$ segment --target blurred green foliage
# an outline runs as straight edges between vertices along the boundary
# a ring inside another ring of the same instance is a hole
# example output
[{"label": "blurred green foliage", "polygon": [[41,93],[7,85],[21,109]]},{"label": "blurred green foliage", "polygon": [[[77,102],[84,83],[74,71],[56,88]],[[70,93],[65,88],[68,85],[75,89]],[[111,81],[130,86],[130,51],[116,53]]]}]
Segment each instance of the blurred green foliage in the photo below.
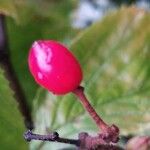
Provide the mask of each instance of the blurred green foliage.
[{"label": "blurred green foliage", "polygon": [[13,93],[9,86],[9,82],[5,79],[4,74],[4,73],[1,68],[0,71],[0,140],[0,145],[1,149],[9,150],[10,148],[13,150],[19,149],[26,150],[27,148],[27,144],[22,137],[23,137],[23,133],[25,129],[23,122],[23,119],[17,107],[18,106],[17,103],[13,97]]},{"label": "blurred green foliage", "polygon": [[[150,24],[150,14],[134,8],[123,8],[106,16],[103,20],[94,24],[80,33],[72,40],[73,37],[77,32],[70,27],[70,12],[74,5],[74,1],[66,0],[49,1],[47,0],[22,0],[18,1],[8,0],[2,0],[0,3],[0,11],[8,16],[7,21],[9,44],[11,56],[11,60],[19,80],[24,90],[29,104],[33,111],[33,115],[35,123],[35,132],[40,133],[56,130],[62,135],[66,137],[76,137],[80,131],[86,131],[90,133],[97,132],[97,129],[90,117],[86,114],[81,105],[72,94],[61,96],[56,96],[38,87],[35,83],[29,72],[27,64],[27,57],[30,46],[33,41],[39,39],[52,39],[61,41],[68,44],[80,62],[84,72],[84,79],[83,83],[87,96],[100,115],[108,122],[117,124],[120,128],[122,134],[135,133],[143,133],[148,127],[150,119],[149,111],[150,101],[149,97],[150,81]],[[23,140],[22,134],[25,129],[22,120],[22,118],[17,109],[17,105],[13,97],[13,93],[9,87],[2,70],[0,72],[0,99],[1,103],[0,107],[0,131],[1,139],[0,143],[3,149],[8,149],[10,144],[12,149],[26,149],[27,144]],[[30,149],[57,149],[57,144],[46,142],[41,144],[40,142],[31,142]],[[9,134],[9,139],[3,137],[8,137]]]}]

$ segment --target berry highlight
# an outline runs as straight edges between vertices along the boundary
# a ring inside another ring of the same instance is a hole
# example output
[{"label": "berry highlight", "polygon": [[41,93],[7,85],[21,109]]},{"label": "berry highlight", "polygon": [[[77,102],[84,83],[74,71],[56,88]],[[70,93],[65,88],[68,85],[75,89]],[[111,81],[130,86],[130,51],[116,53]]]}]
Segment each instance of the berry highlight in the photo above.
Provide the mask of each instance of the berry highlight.
[{"label": "berry highlight", "polygon": [[77,60],[69,50],[64,46],[60,43],[55,41],[49,40],[40,40],[34,42],[29,52],[28,62],[29,66],[29,69],[35,80],[38,84],[50,91],[56,94],[60,95],[65,94],[74,90],[79,86],[82,79],[82,71],[79,63]]}]

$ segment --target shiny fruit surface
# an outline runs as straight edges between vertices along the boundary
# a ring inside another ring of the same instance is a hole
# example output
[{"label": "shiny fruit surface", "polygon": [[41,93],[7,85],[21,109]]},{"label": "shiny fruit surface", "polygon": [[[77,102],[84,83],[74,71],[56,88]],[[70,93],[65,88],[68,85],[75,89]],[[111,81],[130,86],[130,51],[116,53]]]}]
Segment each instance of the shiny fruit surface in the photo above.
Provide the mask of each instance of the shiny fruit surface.
[{"label": "shiny fruit surface", "polygon": [[59,42],[48,40],[40,40],[34,42],[29,52],[28,62],[30,71],[37,83],[41,85],[41,86],[54,93],[55,94],[65,94],[74,90],[79,86],[82,79],[82,71],[80,66],[77,60],[69,50]]}]

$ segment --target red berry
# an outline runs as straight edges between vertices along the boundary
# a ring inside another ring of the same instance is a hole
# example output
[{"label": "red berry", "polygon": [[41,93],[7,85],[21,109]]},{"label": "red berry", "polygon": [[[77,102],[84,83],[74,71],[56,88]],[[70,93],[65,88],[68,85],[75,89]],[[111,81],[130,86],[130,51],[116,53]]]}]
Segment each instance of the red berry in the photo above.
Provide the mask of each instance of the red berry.
[{"label": "red berry", "polygon": [[55,41],[47,40],[40,40],[34,42],[30,50],[28,60],[29,68],[37,83],[39,84],[50,91],[56,94],[65,94],[74,90],[78,87],[82,79],[82,71],[80,66],[77,60],[76,59],[68,49],[61,44]]}]

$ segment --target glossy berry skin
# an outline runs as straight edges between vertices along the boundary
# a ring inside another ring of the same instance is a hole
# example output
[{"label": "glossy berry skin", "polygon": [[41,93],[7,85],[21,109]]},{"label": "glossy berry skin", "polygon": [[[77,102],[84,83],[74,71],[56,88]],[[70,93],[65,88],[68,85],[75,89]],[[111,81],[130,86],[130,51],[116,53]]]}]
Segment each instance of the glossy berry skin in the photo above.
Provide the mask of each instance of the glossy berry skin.
[{"label": "glossy berry skin", "polygon": [[30,71],[37,83],[41,85],[41,86],[54,93],[55,94],[65,94],[74,90],[79,86],[82,79],[82,71],[80,66],[78,62],[71,52],[65,47],[61,44],[55,41],[47,40],[40,40],[34,42],[29,52],[28,62]]}]

